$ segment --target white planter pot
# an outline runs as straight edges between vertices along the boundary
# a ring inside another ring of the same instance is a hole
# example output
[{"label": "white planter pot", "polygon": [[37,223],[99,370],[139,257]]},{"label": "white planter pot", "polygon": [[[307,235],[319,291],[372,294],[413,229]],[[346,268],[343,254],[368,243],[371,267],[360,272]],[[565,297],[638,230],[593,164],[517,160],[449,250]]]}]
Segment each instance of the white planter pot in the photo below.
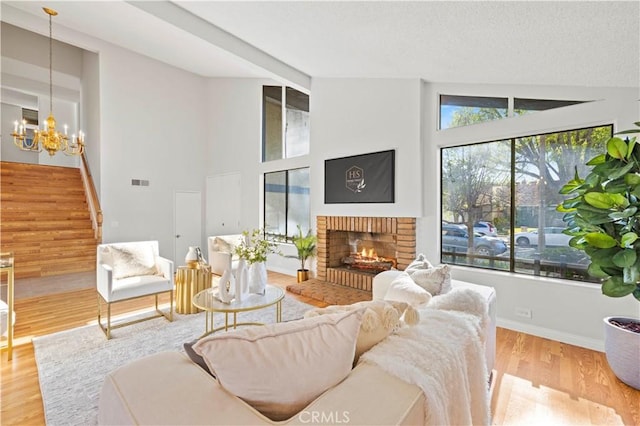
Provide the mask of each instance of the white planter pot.
[{"label": "white planter pot", "polygon": [[607,360],[612,370],[619,379],[626,384],[636,389],[640,389],[640,334],[629,331],[616,326],[610,323],[609,320],[614,319],[622,323],[633,322],[639,322],[635,319],[620,317],[604,317],[605,329],[605,352]]}]

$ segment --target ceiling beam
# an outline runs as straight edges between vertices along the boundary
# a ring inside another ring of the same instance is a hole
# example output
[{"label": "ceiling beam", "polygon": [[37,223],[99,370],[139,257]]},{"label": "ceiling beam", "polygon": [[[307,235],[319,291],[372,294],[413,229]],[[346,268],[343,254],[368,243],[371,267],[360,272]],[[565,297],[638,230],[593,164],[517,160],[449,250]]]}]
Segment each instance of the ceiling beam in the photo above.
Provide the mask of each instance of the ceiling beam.
[{"label": "ceiling beam", "polygon": [[155,1],[151,2],[141,1],[127,1],[127,3],[140,9],[178,28],[202,39],[253,65],[261,68],[273,75],[275,80],[284,80],[296,88],[309,91],[311,83],[311,77],[233,35],[192,13],[169,1]]}]

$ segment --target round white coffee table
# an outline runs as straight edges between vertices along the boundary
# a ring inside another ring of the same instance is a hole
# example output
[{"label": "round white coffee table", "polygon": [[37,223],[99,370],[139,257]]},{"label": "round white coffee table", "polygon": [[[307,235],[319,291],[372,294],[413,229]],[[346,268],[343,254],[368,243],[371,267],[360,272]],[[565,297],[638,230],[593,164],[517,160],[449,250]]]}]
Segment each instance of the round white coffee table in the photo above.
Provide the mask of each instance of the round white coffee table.
[{"label": "round white coffee table", "polygon": [[[263,323],[251,322],[237,322],[237,313],[258,310],[274,305],[276,306],[276,322],[281,322],[282,318],[282,302],[285,292],[279,287],[267,284],[264,295],[256,294],[244,294],[240,302],[234,299],[229,303],[222,302],[218,297],[218,288],[209,288],[199,292],[193,297],[192,301],[193,305],[207,312],[205,318],[206,323],[204,336],[222,330],[228,331],[231,327],[235,330],[238,326],[253,325],[264,325]],[[214,314],[219,312],[224,313],[225,319],[224,325],[216,328],[214,322]],[[233,320],[231,325],[229,321],[229,314],[233,314]]]}]

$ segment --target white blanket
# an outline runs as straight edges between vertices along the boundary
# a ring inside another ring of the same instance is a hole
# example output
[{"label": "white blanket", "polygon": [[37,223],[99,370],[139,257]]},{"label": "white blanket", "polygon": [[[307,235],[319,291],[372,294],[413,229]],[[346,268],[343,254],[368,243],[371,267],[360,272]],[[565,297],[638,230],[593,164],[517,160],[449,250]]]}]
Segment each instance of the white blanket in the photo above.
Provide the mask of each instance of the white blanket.
[{"label": "white blanket", "polygon": [[[420,309],[420,323],[413,327],[403,327],[363,355],[358,362],[366,362],[376,364],[391,375],[420,387],[425,395],[425,425],[488,425],[490,421],[488,378],[481,324],[484,320],[483,315],[472,314],[451,310],[443,310],[443,306],[439,306],[440,310],[429,307]],[[445,309],[454,309],[451,305]]]}]

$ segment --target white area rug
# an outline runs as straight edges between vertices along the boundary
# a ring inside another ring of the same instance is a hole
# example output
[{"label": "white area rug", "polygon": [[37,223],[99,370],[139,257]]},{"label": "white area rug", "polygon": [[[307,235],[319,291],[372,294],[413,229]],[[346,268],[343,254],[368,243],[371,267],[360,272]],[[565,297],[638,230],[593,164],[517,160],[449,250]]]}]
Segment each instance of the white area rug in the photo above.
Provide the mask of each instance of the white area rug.
[{"label": "white area rug", "polygon": [[[46,421],[48,425],[58,426],[81,425],[95,425],[97,421],[97,411],[99,395],[106,374],[129,361],[162,351],[183,351],[183,343],[191,341],[201,336],[205,328],[205,313],[188,315],[174,314],[174,321],[170,323],[165,318],[158,318],[129,326],[112,330],[112,340],[107,340],[97,324],[35,338],[33,342],[38,370]],[[313,307],[286,296],[282,304],[282,321],[302,318],[303,314]],[[275,306],[257,311],[238,313],[238,322],[254,322],[271,323],[275,322]],[[223,314],[215,314],[216,326],[223,325]]]}]

